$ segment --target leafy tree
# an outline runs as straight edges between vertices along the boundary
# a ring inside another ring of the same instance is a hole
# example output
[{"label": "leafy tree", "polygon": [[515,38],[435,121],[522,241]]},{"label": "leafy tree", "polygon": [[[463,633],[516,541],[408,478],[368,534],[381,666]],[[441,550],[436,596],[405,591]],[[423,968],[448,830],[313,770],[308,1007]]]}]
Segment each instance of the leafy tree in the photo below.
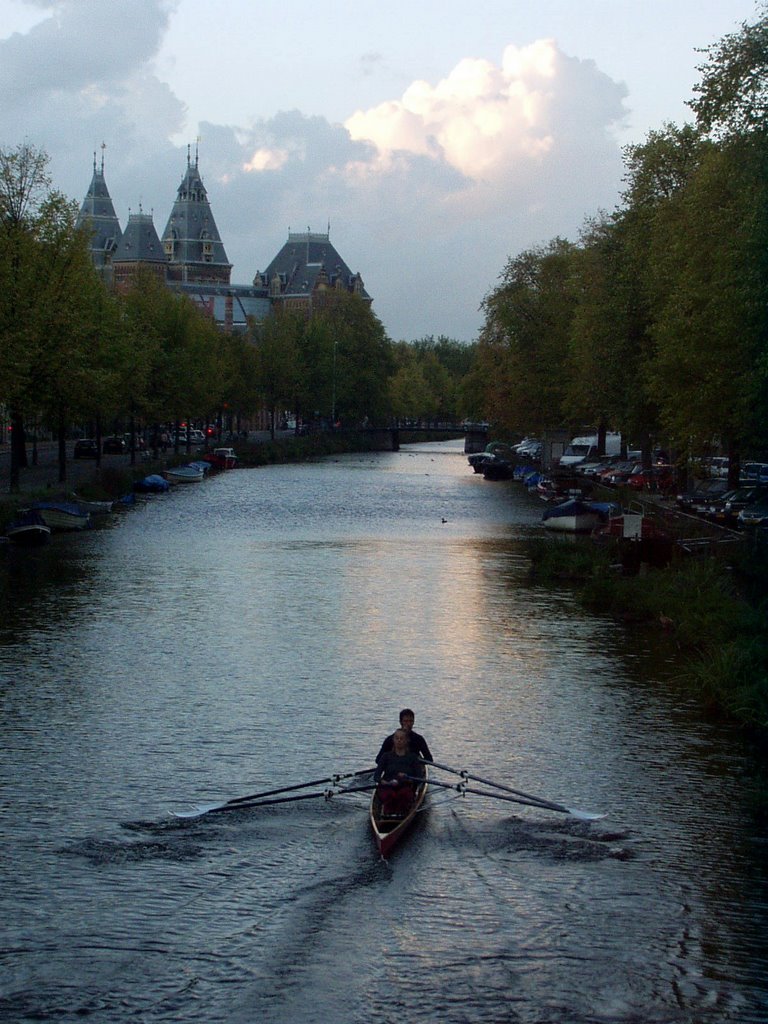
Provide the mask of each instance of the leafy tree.
[{"label": "leafy tree", "polygon": [[715,45],[705,49],[706,59],[698,69],[703,79],[694,88],[695,97],[689,104],[695,114],[699,129],[716,137],[742,137],[756,132],[765,133],[768,126],[768,7],[764,2],[760,6],[764,14],[753,24],[743,23],[739,31],[727,35]]},{"label": "leafy tree", "polygon": [[739,140],[705,150],[696,173],[657,222],[651,242],[652,261],[657,266],[653,332],[656,344],[647,374],[667,430],[681,449],[698,449],[717,436],[727,443],[731,456],[733,480],[738,476],[738,453],[743,449],[768,443],[768,428],[763,414],[768,393],[765,359],[768,316],[765,300],[768,287],[768,149],[744,146]]},{"label": "leafy tree", "polygon": [[558,237],[547,245],[525,251],[509,261],[502,275],[502,282],[484,301],[485,320],[478,347],[478,368],[488,382],[486,413],[498,426],[512,432],[523,430],[541,430],[562,424],[569,331],[574,305],[573,295],[569,283],[574,245]]},{"label": "leafy tree", "polygon": [[346,423],[381,422],[389,413],[388,380],[393,366],[392,347],[381,322],[366,301],[356,294],[338,294],[323,308],[313,315],[305,337],[312,340],[312,346],[304,349],[305,370],[315,376],[316,408],[321,411],[327,410]]},{"label": "leafy tree", "polygon": [[76,208],[52,188],[47,170],[48,156],[26,143],[10,151],[0,151],[0,336],[5,354],[0,375],[0,393],[10,408],[12,431],[10,489],[18,490],[20,469],[26,464],[24,413],[36,415],[47,408],[63,426],[60,432],[60,471],[63,475],[63,429],[67,407],[75,400],[80,389],[80,373],[86,354],[88,327],[99,293],[83,235],[75,231]]},{"label": "leafy tree", "polygon": [[270,413],[272,437],[274,437],[276,412],[290,408],[298,416],[300,400],[303,396],[303,386],[302,341],[306,325],[304,316],[294,311],[285,310],[267,318],[264,323],[254,330],[257,386],[263,402]]}]

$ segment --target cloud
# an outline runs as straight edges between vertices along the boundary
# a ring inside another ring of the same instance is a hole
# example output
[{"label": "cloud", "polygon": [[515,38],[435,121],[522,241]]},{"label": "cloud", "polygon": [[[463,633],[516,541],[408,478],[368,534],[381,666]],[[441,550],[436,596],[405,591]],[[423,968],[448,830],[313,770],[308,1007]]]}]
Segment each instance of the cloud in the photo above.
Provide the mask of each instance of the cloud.
[{"label": "cloud", "polygon": [[[624,89],[591,63],[566,55],[549,39],[524,47],[507,46],[499,63],[467,57],[436,82],[414,81],[396,98],[352,113],[344,125],[292,109],[240,126],[211,120],[200,124],[200,167],[236,283],[246,283],[273,258],[290,230],[323,230],[331,220],[332,239],[351,268],[361,272],[385,327],[395,339],[441,333],[470,340],[481,325],[478,307],[511,254],[558,234],[574,237],[585,217],[615,202],[622,171],[620,149],[612,134],[624,116]],[[26,140],[49,152],[54,184],[81,203],[90,179],[92,153],[105,141],[107,183],[123,224],[129,207],[154,211],[157,230],[163,231],[186,166],[186,147],[175,142],[186,118],[184,103],[157,74],[154,61],[173,6],[165,0],[64,0],[42,4],[48,16],[29,31],[0,41],[0,145],[7,147]],[[370,53],[365,60],[374,68],[379,56]]]},{"label": "cloud", "polygon": [[101,0],[54,0],[35,4],[50,15],[24,35],[17,33],[3,42],[0,66],[0,93],[6,102],[24,94],[44,94],[48,92],[85,90],[95,82],[117,83],[131,75],[135,68],[157,52],[174,4],[168,0],[122,0],[118,3],[105,3]]},{"label": "cloud", "polygon": [[592,63],[573,60],[559,50],[553,40],[541,40],[523,48],[510,45],[505,49],[500,67],[486,60],[468,58],[460,61],[447,76],[435,85],[422,81],[413,82],[399,100],[389,101],[366,111],[357,111],[345,123],[353,139],[372,141],[385,165],[398,152],[425,156],[444,162],[475,182],[509,181],[511,172],[543,164],[572,130],[570,119],[575,113],[573,98],[577,96],[581,109],[574,123],[582,132],[593,113],[598,114],[601,131],[624,118],[622,103],[625,90],[600,74]]}]

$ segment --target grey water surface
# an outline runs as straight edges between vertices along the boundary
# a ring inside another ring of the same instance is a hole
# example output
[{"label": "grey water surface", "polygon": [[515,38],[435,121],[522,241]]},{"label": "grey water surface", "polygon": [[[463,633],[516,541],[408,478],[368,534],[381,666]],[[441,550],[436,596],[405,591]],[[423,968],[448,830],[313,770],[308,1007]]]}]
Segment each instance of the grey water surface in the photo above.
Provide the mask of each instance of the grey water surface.
[{"label": "grey water surface", "polygon": [[[754,1024],[768,1020],[766,830],[752,814],[756,754],[735,734],[709,721],[677,680],[674,646],[582,611],[568,591],[530,585],[521,538],[540,530],[541,504],[514,482],[490,483],[473,474],[455,443],[229,473],[146,500],[107,525],[79,536],[58,537],[40,554],[5,551],[0,559],[0,767],[3,885],[0,901],[0,1021],[321,1024],[511,1022],[526,1024]],[[519,805],[433,788],[430,808],[387,863],[378,859],[367,824],[365,793],[178,820],[169,811],[368,766],[404,705],[412,706],[437,760],[574,807],[608,813],[595,824]]]}]

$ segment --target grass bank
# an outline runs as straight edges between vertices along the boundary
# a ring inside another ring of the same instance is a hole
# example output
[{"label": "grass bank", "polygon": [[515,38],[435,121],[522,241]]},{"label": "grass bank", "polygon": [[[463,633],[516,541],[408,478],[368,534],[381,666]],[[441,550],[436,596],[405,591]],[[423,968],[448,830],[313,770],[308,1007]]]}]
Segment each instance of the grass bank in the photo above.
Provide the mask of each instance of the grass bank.
[{"label": "grass bank", "polygon": [[610,614],[625,623],[657,631],[661,642],[674,643],[683,656],[685,680],[699,692],[704,705],[768,736],[768,541],[747,537],[730,551],[727,561],[709,557],[676,558],[666,569],[649,569],[636,576],[622,575],[617,548],[600,546],[586,539],[575,544],[547,538],[536,539],[528,545],[532,575],[536,580],[574,585],[585,607],[598,612]]}]

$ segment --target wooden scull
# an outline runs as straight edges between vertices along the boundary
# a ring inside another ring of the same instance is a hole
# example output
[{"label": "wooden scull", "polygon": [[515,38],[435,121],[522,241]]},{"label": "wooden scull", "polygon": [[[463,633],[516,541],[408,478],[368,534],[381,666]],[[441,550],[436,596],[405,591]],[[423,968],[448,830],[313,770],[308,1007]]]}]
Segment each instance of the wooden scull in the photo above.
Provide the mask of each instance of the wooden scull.
[{"label": "wooden scull", "polygon": [[383,817],[381,803],[375,789],[371,800],[370,811],[370,819],[371,825],[377,845],[382,857],[386,857],[410,826],[423,805],[428,787],[428,770],[425,764],[424,771],[424,781],[416,786],[415,797],[412,807],[406,814],[395,817]]}]

